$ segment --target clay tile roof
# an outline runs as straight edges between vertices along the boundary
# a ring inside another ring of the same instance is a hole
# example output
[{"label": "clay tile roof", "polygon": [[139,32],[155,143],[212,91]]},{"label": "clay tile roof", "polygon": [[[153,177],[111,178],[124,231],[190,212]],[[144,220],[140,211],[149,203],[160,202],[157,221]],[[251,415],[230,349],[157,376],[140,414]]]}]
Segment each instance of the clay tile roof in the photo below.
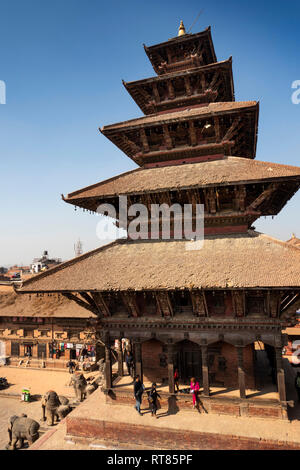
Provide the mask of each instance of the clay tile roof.
[{"label": "clay tile roof", "polygon": [[287,241],[287,243],[288,243],[299,248],[300,248],[300,239],[298,238],[293,234],[292,238]]},{"label": "clay tile roof", "polygon": [[300,250],[286,243],[253,231],[243,235],[217,236],[206,237],[202,249],[194,250],[195,242],[177,241],[136,241],[118,240],[67,262],[24,282],[20,292],[74,291],[143,290],[186,288],[221,288],[300,287]]},{"label": "clay tile roof", "polygon": [[28,296],[20,296],[16,294],[11,286],[5,290],[0,288],[0,317],[6,316],[9,317],[43,317],[66,318],[96,318],[96,315],[68,299],[61,296],[58,299],[57,295],[49,297],[47,295],[40,297],[33,296],[30,300]]},{"label": "clay tile roof", "polygon": [[144,192],[171,190],[182,188],[207,186],[208,185],[219,185],[232,183],[245,182],[252,183],[257,180],[270,180],[276,178],[281,178],[300,177],[300,167],[291,166],[273,163],[251,160],[240,157],[224,157],[224,159],[204,162],[144,169],[140,168],[130,171],[69,194],[65,200],[70,203],[83,198],[105,197],[114,196],[120,194],[136,194]]},{"label": "clay tile roof", "polygon": [[104,134],[124,128],[129,128],[144,125],[155,125],[159,123],[171,122],[178,119],[187,119],[195,117],[218,114],[249,109],[258,108],[258,102],[254,101],[245,101],[243,102],[225,102],[211,103],[206,106],[202,106],[169,113],[165,113],[161,115],[154,114],[139,118],[104,126],[100,129]]},{"label": "clay tile roof", "polygon": [[149,82],[161,82],[169,79],[175,77],[194,74],[195,73],[210,71],[215,68],[217,69],[221,67],[227,66],[231,67],[232,63],[232,56],[228,59],[203,66],[191,68],[190,69],[173,72],[166,73],[162,75],[154,76],[143,79],[136,80],[132,81],[124,82],[122,83],[127,87],[131,87]]}]

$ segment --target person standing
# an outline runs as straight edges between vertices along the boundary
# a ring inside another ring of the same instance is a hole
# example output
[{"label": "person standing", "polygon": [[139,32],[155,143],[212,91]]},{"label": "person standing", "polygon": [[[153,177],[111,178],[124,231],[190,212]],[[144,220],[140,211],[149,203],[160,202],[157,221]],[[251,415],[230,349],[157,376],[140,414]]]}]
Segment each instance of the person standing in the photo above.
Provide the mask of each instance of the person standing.
[{"label": "person standing", "polygon": [[295,386],[298,396],[298,400],[300,403],[300,372],[297,372],[297,374],[295,380]]},{"label": "person standing", "polygon": [[179,392],[179,373],[178,368],[175,368],[174,377],[174,384],[176,387],[178,389],[174,392],[178,391],[176,392]]},{"label": "person standing", "polygon": [[132,374],[133,364],[133,357],[131,351],[126,350],[125,355],[125,360],[128,372],[128,375],[130,375]]},{"label": "person standing", "polygon": [[135,380],[134,387],[134,396],[136,400],[136,404],[135,407],[137,411],[141,416],[142,414],[140,409],[142,401],[142,396],[145,388],[141,380],[139,375],[137,375]]},{"label": "person standing", "polygon": [[190,389],[190,393],[194,394],[193,395],[193,408],[197,407],[196,406],[197,400],[197,394],[199,390],[199,384],[193,376],[191,379]]},{"label": "person standing", "polygon": [[158,417],[156,416],[157,408],[157,399],[158,397],[161,398],[156,389],[156,383],[153,383],[150,391],[148,397],[149,402],[151,411],[152,418],[154,415],[157,419]]},{"label": "person standing", "polygon": [[67,367],[69,367],[69,373],[72,374],[73,374],[75,367],[75,363],[71,360],[67,363]]}]

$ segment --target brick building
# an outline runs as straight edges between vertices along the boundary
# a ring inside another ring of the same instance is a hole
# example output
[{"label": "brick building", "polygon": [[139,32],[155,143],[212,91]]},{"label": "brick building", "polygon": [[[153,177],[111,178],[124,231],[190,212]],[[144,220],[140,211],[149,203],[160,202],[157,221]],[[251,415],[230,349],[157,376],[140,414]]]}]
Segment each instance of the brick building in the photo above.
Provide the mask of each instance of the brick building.
[{"label": "brick building", "polygon": [[16,365],[22,357],[30,360],[30,366],[39,365],[43,358],[46,367],[53,367],[64,368],[69,358],[78,359],[85,344],[88,352],[90,362],[95,362],[95,326],[96,316],[92,313],[65,298],[60,298],[56,295],[48,296],[40,296],[33,298],[19,298],[10,286],[0,286],[0,341],[2,345],[1,351],[5,351],[5,355],[8,359],[9,364]]}]

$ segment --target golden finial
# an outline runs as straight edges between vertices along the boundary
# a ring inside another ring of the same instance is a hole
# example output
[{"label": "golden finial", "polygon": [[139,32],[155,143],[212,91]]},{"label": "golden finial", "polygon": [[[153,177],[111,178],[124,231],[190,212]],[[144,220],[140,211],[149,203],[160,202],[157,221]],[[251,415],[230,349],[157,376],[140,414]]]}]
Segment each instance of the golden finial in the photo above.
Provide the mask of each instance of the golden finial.
[{"label": "golden finial", "polygon": [[185,28],[183,24],[183,21],[181,20],[178,32],[178,36],[181,36],[186,34]]}]

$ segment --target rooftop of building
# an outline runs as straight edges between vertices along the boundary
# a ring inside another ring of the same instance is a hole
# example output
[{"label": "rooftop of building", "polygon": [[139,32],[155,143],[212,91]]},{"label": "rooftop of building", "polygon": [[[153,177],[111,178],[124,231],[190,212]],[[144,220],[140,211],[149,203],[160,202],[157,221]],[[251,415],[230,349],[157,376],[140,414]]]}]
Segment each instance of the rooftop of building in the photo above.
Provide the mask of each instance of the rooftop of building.
[{"label": "rooftop of building", "polygon": [[222,289],[227,288],[279,288],[300,287],[300,250],[287,243],[257,232],[250,230],[245,234],[206,236],[202,249],[195,249],[195,242],[182,240],[178,241],[130,241],[123,239],[110,243],[62,264],[23,283],[20,293],[41,292],[114,291],[170,290],[188,288]]},{"label": "rooftop of building", "polygon": [[291,239],[287,240],[287,244],[288,243],[296,247],[299,247],[300,249],[300,239],[296,237],[296,236],[293,232]]},{"label": "rooftop of building", "polygon": [[231,102],[222,102],[212,103],[182,110],[160,114],[154,114],[109,125],[103,126],[101,130],[104,134],[117,131],[121,129],[132,128],[143,126],[157,125],[159,123],[165,123],[178,122],[178,120],[188,120],[192,118],[211,116],[241,111],[258,110],[259,103],[256,101],[243,101],[235,102],[229,101]]},{"label": "rooftop of building", "polygon": [[246,159],[241,157],[235,157],[231,156],[213,161],[205,161],[197,163],[174,165],[146,169],[140,168],[124,173],[87,187],[81,189],[68,194],[65,200],[70,203],[83,198],[106,197],[115,196],[121,194],[136,194],[154,191],[169,191],[188,188],[243,183],[251,184],[257,181],[270,181],[275,179],[294,178],[300,179],[300,167]]},{"label": "rooftop of building", "polygon": [[169,58],[165,50],[176,49],[178,45],[187,51],[192,45],[193,49],[188,52],[193,53],[195,46],[202,47],[202,51],[205,52],[205,63],[212,63],[217,62],[217,59],[211,35],[211,26],[200,32],[192,34],[184,33],[169,39],[169,40],[150,46],[144,46],[145,51],[154,69],[158,74],[163,72],[159,68],[160,63],[164,60],[168,60]]},{"label": "rooftop of building", "polygon": [[[30,299],[29,296],[20,296],[16,294],[12,286],[6,286],[0,285],[0,317],[39,317],[62,318],[97,318],[93,313],[89,311],[68,299],[62,296],[54,295],[50,297],[46,296],[40,297],[32,296]],[[34,279],[34,276],[30,278]]]}]

